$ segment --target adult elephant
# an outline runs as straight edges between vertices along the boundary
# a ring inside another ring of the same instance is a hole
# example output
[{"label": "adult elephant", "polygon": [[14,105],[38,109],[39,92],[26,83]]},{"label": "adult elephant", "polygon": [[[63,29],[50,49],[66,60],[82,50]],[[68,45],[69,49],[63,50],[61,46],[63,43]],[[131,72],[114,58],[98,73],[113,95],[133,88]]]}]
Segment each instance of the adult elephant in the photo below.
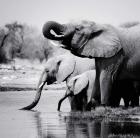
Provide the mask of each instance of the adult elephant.
[{"label": "adult elephant", "polygon": [[115,83],[113,85],[112,93],[110,99],[111,99],[110,101],[110,105],[114,107],[118,107],[120,104],[121,97],[123,99],[125,107],[132,106],[132,107],[139,106],[139,94],[138,89],[139,83],[131,80],[117,80],[119,81],[115,81]]},{"label": "adult elephant", "polygon": [[[56,22],[52,21],[48,21],[43,27],[43,34],[46,38],[59,41],[68,49],[70,50],[77,55],[86,57],[95,58],[96,70],[96,77],[95,84],[96,90],[94,91],[99,91],[100,89],[101,95],[101,104],[105,105],[109,105],[109,101],[113,84],[116,79],[120,80],[121,79],[130,79],[140,81],[140,24],[134,25],[135,26],[129,28],[115,27],[111,25],[101,24],[89,21],[82,21],[81,23],[77,24],[60,24]],[[55,33],[55,34],[51,31],[52,29]],[[95,92],[93,92],[93,96]]]},{"label": "adult elephant", "polygon": [[[58,56],[55,56],[49,59],[46,63],[44,71],[43,71],[38,84],[37,88],[37,92],[35,98],[31,104],[21,109],[28,110],[29,110],[35,107],[39,101],[43,87],[47,82],[48,86],[50,84],[52,84],[57,81],[59,83],[65,81],[66,81],[66,83],[73,77],[82,73],[88,70],[95,69],[95,60],[93,59],[86,58],[82,58],[75,56],[69,52],[66,53]],[[69,98],[70,102],[72,99],[74,102],[74,99]],[[73,104],[72,109],[76,107]]]}]

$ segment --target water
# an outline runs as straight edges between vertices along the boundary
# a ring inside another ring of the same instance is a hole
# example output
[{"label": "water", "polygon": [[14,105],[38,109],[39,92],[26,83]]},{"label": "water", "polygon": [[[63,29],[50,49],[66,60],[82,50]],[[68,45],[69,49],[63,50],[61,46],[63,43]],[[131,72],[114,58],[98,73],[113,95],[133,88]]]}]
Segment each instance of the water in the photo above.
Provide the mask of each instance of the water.
[{"label": "water", "polygon": [[69,117],[70,111],[68,100],[65,101],[62,105],[61,112],[57,112],[57,105],[58,101],[62,95],[63,95],[64,91],[44,91],[42,95],[41,99],[37,107],[32,111],[26,111],[18,110],[18,109],[27,105],[31,102],[33,98],[35,93],[33,92],[1,92],[0,95],[0,138],[109,138],[114,138],[123,137],[132,138],[132,137],[136,138],[140,137],[140,123],[132,122],[109,122],[103,119],[101,120],[85,121],[84,119],[83,121],[73,120]]}]

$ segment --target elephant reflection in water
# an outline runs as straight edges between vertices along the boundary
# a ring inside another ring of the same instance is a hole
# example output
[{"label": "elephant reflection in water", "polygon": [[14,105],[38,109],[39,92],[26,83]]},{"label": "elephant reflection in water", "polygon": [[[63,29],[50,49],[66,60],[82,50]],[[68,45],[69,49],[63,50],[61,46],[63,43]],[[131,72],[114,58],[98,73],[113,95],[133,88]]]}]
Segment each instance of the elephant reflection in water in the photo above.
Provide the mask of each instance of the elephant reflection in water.
[{"label": "elephant reflection in water", "polygon": [[122,136],[125,137],[139,137],[140,135],[140,125],[134,124],[136,123],[128,122],[130,123],[124,122],[110,122],[104,120],[104,118],[101,122],[101,120],[87,121],[82,120],[82,121],[71,120],[67,121],[67,129],[66,127],[67,133],[67,138],[86,138],[106,138],[115,136],[118,137]]},{"label": "elephant reflection in water", "polygon": [[38,138],[64,138],[62,137],[69,138],[98,138],[117,137],[140,137],[140,125],[139,123],[129,122],[109,122],[109,121],[104,119],[94,120],[76,120],[71,117],[72,116],[71,112],[68,116],[63,115],[63,113],[59,115],[58,124],[56,122],[52,122],[52,120],[49,120],[49,119],[46,114],[38,112],[35,112],[33,115],[34,119],[35,119]]},{"label": "elephant reflection in water", "polygon": [[[36,137],[39,138],[61,138],[65,137],[66,133],[66,125],[59,126],[61,125],[61,124],[59,120],[58,119],[58,123],[57,124],[55,120],[53,123],[52,118],[51,116],[51,119],[46,117],[47,116],[49,116],[45,113],[46,114],[39,112],[34,112],[33,117],[34,118],[36,127],[37,135]],[[58,132],[60,129],[61,126],[62,131],[58,133]],[[53,127],[54,125],[54,129]]]}]

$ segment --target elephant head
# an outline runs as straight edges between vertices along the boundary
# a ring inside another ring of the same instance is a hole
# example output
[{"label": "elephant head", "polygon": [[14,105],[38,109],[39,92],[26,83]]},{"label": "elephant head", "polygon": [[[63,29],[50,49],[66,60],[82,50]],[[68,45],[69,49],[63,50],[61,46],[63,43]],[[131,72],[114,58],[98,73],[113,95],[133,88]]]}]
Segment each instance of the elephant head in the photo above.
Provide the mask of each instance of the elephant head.
[{"label": "elephant head", "polygon": [[43,87],[47,82],[48,86],[50,84],[52,84],[57,81],[58,83],[59,81],[59,83],[64,81],[74,72],[75,66],[76,61],[72,58],[74,57],[68,58],[69,55],[59,55],[61,56],[54,57],[48,60],[46,64],[46,66],[41,76],[37,87],[37,91],[34,101],[29,105],[21,109],[28,110],[29,110],[35,107],[39,101]]},{"label": "elephant head", "polygon": [[[89,57],[104,57],[106,58],[114,56],[118,51],[122,48],[121,45],[120,39],[119,39],[117,30],[112,26],[108,25],[101,25],[94,22],[86,21],[82,21],[81,23],[77,24],[61,24],[51,21],[50,21],[46,23],[43,28],[43,34],[46,38],[59,41],[68,49],[69,49],[78,55]],[[57,35],[58,36],[54,36],[51,32],[52,29]]]}]

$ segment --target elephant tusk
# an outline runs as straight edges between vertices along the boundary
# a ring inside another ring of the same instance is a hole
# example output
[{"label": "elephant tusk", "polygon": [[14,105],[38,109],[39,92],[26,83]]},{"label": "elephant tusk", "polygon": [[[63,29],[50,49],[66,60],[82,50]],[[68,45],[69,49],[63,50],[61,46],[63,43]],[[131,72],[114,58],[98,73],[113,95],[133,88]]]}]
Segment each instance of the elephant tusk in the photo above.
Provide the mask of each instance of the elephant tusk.
[{"label": "elephant tusk", "polygon": [[42,82],[39,86],[38,88],[40,89],[45,83],[46,82]]},{"label": "elephant tusk", "polygon": [[64,34],[60,35],[54,34],[55,37],[59,38],[63,38],[64,36]]},{"label": "elephant tusk", "polygon": [[51,40],[49,42],[54,46],[59,47],[59,44]]}]

